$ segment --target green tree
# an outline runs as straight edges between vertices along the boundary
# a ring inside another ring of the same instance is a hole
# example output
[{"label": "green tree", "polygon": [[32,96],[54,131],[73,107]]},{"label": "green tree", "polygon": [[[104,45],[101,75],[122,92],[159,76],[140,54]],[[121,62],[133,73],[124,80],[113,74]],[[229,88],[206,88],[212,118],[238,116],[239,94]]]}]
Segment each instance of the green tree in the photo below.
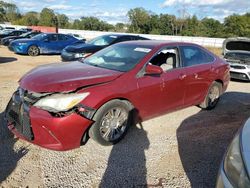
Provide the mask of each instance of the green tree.
[{"label": "green tree", "polygon": [[18,9],[16,5],[11,3],[7,3],[3,1],[0,1],[0,19],[1,23],[3,21],[7,21],[11,22],[21,18],[21,14],[20,14]]},{"label": "green tree", "polygon": [[159,19],[159,30],[161,35],[172,35],[174,32],[173,33],[174,29],[174,24],[175,16],[170,15],[166,14],[160,14]]},{"label": "green tree", "polygon": [[59,14],[57,15],[58,23],[59,28],[68,28],[69,26],[69,18],[64,14]]},{"label": "green tree", "polygon": [[77,29],[81,30],[85,28],[83,28],[83,23],[82,25],[81,20],[77,19],[75,19],[72,25],[72,29]]},{"label": "green tree", "polygon": [[186,25],[180,34],[182,35],[191,36],[201,36],[200,33],[200,28],[201,24],[197,17],[195,15],[190,18],[187,18],[186,23]]},{"label": "green tree", "polygon": [[83,26],[79,26],[86,30],[90,30],[105,31],[114,30],[114,26],[110,24],[109,24],[106,22],[102,21],[95,17],[82,17],[80,23]]},{"label": "green tree", "polygon": [[129,18],[130,21],[129,32],[138,33],[149,33],[150,29],[150,23],[149,25],[150,16],[149,12],[143,8],[137,8],[133,9],[130,9],[127,14]]},{"label": "green tree", "polygon": [[236,14],[226,17],[224,21],[224,32],[225,32],[227,37],[234,37],[238,36],[243,37],[250,37],[250,13],[246,13],[246,14],[241,16]]},{"label": "green tree", "polygon": [[6,4],[2,1],[0,1],[0,22],[3,22],[7,20],[6,17],[6,13],[4,8],[4,4]]},{"label": "green tree", "polygon": [[27,12],[27,13],[23,15],[21,19],[15,21],[12,23],[19,25],[34,26],[38,25],[39,21],[38,16],[40,15],[36,12]]},{"label": "green tree", "polygon": [[127,25],[123,23],[117,23],[115,26],[114,31],[119,32],[126,32],[127,30]]},{"label": "green tree", "polygon": [[209,37],[222,37],[224,36],[223,31],[223,26],[219,21],[212,18],[205,18],[201,20],[201,28],[200,28],[202,36]]},{"label": "green tree", "polygon": [[56,24],[57,20],[56,22],[56,16],[53,10],[48,8],[43,8],[40,14],[40,16],[39,25],[44,26],[56,26],[57,22]]}]

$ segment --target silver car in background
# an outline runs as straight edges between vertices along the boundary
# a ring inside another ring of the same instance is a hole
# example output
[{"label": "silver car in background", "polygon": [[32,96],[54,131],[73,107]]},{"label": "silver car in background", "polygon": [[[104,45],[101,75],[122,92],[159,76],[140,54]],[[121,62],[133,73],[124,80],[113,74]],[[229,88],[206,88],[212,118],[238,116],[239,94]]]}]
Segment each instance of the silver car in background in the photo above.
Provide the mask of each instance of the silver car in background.
[{"label": "silver car in background", "polygon": [[231,78],[236,79],[250,81],[250,38],[247,38],[239,37],[237,38],[229,38],[224,41],[223,46],[223,54],[224,58],[230,65],[230,72]]},{"label": "silver car in background", "polygon": [[242,129],[240,131],[235,137],[230,145],[226,154],[221,164],[217,180],[217,188],[249,188],[250,186],[250,178],[249,180],[250,174],[250,117],[246,122]]}]

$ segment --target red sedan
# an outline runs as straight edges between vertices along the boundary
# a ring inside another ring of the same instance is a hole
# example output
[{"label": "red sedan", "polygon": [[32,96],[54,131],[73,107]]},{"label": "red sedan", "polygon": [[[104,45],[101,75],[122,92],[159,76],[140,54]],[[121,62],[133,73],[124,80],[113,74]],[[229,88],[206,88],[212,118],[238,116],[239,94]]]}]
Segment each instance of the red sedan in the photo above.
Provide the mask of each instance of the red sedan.
[{"label": "red sedan", "polygon": [[35,68],[22,77],[19,82],[20,86],[13,95],[6,109],[6,117],[9,129],[19,137],[43,147],[55,150],[68,150],[78,147],[86,142],[89,136],[102,145],[114,144],[123,138],[129,126],[134,123],[135,119],[141,121],[182,108],[198,104],[203,109],[211,109],[215,107],[220,97],[227,88],[229,81],[229,66],[218,57],[202,47],[194,44],[162,41],[129,41],[110,46],[81,61],[46,65]]}]

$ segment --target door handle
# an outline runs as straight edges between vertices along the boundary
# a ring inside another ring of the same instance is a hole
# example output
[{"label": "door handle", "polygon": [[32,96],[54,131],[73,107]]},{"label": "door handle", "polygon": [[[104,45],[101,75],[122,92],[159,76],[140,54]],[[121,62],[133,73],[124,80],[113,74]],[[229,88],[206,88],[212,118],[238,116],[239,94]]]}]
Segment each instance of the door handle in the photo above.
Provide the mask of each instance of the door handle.
[{"label": "door handle", "polygon": [[180,80],[184,80],[182,79],[186,78],[187,75],[185,74],[180,74],[179,77]]}]

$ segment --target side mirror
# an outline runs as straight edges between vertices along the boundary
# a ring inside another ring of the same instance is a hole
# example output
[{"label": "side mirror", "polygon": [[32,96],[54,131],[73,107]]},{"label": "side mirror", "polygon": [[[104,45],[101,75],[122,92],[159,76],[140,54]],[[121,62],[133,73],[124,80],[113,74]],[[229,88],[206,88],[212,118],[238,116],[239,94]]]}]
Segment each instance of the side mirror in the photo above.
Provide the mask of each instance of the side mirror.
[{"label": "side mirror", "polygon": [[46,38],[45,37],[44,42],[49,42],[49,40],[50,39]]},{"label": "side mirror", "polygon": [[155,65],[147,64],[145,70],[145,75],[159,75],[163,73],[163,71],[161,67]]}]

